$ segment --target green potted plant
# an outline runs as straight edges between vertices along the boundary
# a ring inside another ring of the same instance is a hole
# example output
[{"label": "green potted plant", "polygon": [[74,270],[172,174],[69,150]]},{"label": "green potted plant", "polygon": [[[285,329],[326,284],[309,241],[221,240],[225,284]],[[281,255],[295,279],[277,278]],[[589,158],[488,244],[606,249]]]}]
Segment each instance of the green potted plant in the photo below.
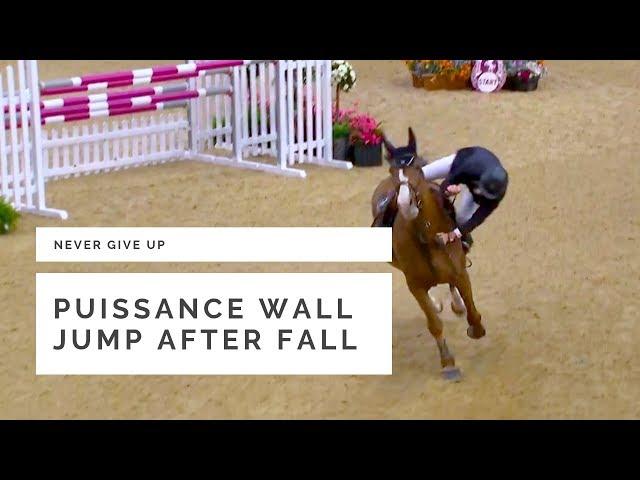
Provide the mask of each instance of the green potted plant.
[{"label": "green potted plant", "polygon": [[381,124],[374,119],[371,115],[365,114],[353,114],[350,118],[350,142],[353,146],[353,162],[355,166],[365,167],[368,166],[378,166],[382,165],[382,137]]},{"label": "green potted plant", "polygon": [[6,234],[14,230],[17,224],[20,215],[13,206],[0,197],[0,234]]},{"label": "green potted plant", "polygon": [[337,160],[346,160],[349,143],[350,128],[348,122],[342,122],[338,123],[333,123],[333,158]]},{"label": "green potted plant", "polygon": [[516,91],[533,91],[537,89],[539,80],[547,73],[543,60],[504,60],[507,73],[507,80],[504,88]]},{"label": "green potted plant", "polygon": [[333,135],[333,158],[337,160],[346,160],[348,152],[351,129],[350,123],[351,115],[355,112],[352,110],[344,110],[334,109],[332,117]]}]

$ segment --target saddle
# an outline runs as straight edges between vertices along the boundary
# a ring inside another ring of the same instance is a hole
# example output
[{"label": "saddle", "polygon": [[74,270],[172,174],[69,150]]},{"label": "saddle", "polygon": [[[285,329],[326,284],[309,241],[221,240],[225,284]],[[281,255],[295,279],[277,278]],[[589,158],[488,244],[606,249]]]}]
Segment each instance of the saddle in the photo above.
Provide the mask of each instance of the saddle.
[{"label": "saddle", "polygon": [[[372,227],[392,227],[397,213],[397,191],[394,189],[388,191],[377,200],[376,209],[378,213],[374,219]],[[430,187],[440,205],[450,217],[455,224],[456,221],[455,214],[455,210],[452,203],[446,198],[437,185],[430,184]]]},{"label": "saddle", "polygon": [[394,223],[397,213],[397,191],[394,189],[387,192],[377,200],[376,209],[378,213],[374,219],[371,227],[392,227]]}]

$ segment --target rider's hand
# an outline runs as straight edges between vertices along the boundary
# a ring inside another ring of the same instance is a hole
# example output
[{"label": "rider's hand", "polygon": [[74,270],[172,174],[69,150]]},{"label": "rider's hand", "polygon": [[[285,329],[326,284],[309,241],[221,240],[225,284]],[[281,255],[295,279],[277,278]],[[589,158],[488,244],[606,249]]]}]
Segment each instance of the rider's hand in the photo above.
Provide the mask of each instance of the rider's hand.
[{"label": "rider's hand", "polygon": [[451,231],[453,232],[443,233],[438,233],[436,236],[438,241],[441,245],[445,245],[451,242],[453,242],[459,238],[455,231]]},{"label": "rider's hand", "polygon": [[450,234],[448,233],[437,233],[436,236],[438,243],[439,243],[444,246],[445,245],[450,242]]},{"label": "rider's hand", "polygon": [[460,193],[462,189],[459,185],[449,185],[446,190],[446,194],[447,196],[451,196],[456,195]]}]

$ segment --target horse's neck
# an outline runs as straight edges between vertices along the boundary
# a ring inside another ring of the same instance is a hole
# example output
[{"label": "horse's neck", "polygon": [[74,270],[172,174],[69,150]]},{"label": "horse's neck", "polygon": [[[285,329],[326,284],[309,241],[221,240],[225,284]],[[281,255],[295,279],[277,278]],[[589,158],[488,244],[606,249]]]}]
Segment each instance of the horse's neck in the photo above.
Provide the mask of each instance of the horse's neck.
[{"label": "horse's neck", "polygon": [[424,203],[431,203],[434,209],[444,209],[443,198],[440,190],[440,186],[436,183],[431,181],[425,181],[427,188],[427,195],[422,195],[422,199]]},{"label": "horse's neck", "polygon": [[437,183],[425,180],[427,188],[427,193],[422,195],[423,208],[432,223],[436,224],[441,222],[448,225],[450,222],[450,218],[446,210],[445,201],[441,192],[440,187]]}]

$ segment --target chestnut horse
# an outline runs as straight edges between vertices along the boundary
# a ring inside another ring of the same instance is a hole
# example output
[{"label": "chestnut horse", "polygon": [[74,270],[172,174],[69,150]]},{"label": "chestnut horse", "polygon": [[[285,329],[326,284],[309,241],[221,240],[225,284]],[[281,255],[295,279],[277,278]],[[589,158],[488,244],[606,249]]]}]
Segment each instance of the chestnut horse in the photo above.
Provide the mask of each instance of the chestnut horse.
[{"label": "chestnut horse", "polygon": [[447,345],[443,331],[443,324],[438,314],[442,307],[437,307],[428,292],[432,288],[440,284],[448,284],[452,294],[452,308],[458,314],[467,313],[468,328],[467,333],[473,340],[485,336],[485,330],[481,322],[481,316],[474,304],[471,285],[466,266],[466,256],[460,240],[442,246],[435,234],[441,232],[449,232],[455,228],[450,202],[442,194],[438,185],[425,179],[421,168],[426,162],[417,155],[416,143],[413,131],[409,127],[409,142],[407,146],[395,148],[385,137],[384,142],[391,175],[380,183],[374,192],[372,200],[373,227],[391,226],[393,255],[391,265],[403,272],[409,289],[426,316],[429,330],[436,342],[440,353],[443,378],[456,381],[461,378],[460,370],[455,365],[455,359]]}]

